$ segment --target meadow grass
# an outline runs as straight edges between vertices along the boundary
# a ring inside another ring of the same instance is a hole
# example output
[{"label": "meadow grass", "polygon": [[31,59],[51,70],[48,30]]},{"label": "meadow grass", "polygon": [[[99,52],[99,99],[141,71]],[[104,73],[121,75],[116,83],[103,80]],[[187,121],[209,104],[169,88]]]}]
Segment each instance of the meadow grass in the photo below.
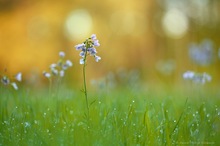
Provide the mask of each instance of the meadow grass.
[{"label": "meadow grass", "polygon": [[115,90],[89,92],[90,114],[90,120],[86,116],[86,108],[85,99],[83,93],[77,90],[68,90],[65,88],[61,88],[59,94],[49,97],[48,92],[41,91],[28,93],[25,89],[20,89],[18,92],[7,89],[1,89],[0,100],[0,145],[20,145],[24,146],[37,145],[91,145],[153,145],[220,145],[220,103],[218,95],[209,91],[197,92],[188,92],[176,90],[169,91],[161,90],[131,90],[128,88],[122,88]]}]

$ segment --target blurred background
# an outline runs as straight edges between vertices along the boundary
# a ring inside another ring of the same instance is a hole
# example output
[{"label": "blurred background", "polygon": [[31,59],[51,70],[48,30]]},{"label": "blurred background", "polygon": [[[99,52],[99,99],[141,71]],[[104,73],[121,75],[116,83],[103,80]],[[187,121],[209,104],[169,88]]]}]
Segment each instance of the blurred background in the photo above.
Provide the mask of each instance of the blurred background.
[{"label": "blurred background", "polygon": [[75,50],[74,46],[82,42],[92,34],[95,33],[100,42],[101,46],[97,48],[98,54],[103,59],[97,64],[93,58],[89,58],[87,69],[88,80],[93,84],[100,80],[115,80],[121,84],[125,84],[132,79],[133,84],[140,82],[145,85],[156,85],[160,84],[169,85],[179,85],[184,82],[182,75],[185,71],[190,70],[198,72],[206,72],[212,76],[212,85],[219,85],[220,75],[220,36],[220,0],[157,0],[153,1],[147,0],[128,0],[124,1],[112,0],[101,1],[97,0],[90,1],[84,0],[33,0],[29,1],[23,0],[0,0],[0,73],[11,75],[22,71],[25,82],[30,85],[41,86],[45,80],[42,74],[43,70],[49,70],[50,65],[59,59],[58,53],[63,50],[66,54],[66,59],[70,59],[73,63],[71,70],[68,70],[65,77],[69,84],[81,84],[82,78],[82,65],[79,64],[79,52]]}]

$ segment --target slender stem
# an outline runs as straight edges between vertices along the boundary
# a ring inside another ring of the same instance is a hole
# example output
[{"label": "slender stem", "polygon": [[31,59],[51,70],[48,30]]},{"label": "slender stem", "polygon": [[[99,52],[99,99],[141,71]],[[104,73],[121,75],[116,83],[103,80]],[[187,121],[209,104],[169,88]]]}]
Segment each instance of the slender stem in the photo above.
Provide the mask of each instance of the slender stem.
[{"label": "slender stem", "polygon": [[52,78],[49,78],[49,97],[52,97]]},{"label": "slender stem", "polygon": [[89,107],[87,93],[86,79],[86,63],[87,51],[85,52],[84,61],[83,68],[83,72],[84,86],[84,92],[86,100],[87,112],[88,120],[89,118]]}]

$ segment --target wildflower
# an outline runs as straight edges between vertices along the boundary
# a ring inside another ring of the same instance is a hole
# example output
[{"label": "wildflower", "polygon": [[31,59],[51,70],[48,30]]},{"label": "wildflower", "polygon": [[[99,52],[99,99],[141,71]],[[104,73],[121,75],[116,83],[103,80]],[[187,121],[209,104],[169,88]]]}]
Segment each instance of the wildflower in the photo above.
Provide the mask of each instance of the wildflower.
[{"label": "wildflower", "polygon": [[59,56],[60,58],[57,63],[52,63],[49,68],[50,68],[50,72],[45,72],[44,70],[43,75],[47,78],[49,78],[53,76],[58,76],[63,77],[65,73],[65,69],[66,70],[73,65],[71,61],[69,60],[64,60],[65,54],[65,53],[61,51],[60,53],[59,51]]},{"label": "wildflower", "polygon": [[193,78],[195,74],[193,71],[188,71],[184,73],[183,76],[184,79],[189,79],[189,80],[193,79]]},{"label": "wildflower", "polygon": [[19,73],[15,75],[15,79],[20,82],[22,81],[22,73],[20,71]]},{"label": "wildflower", "polygon": [[96,34],[92,34],[91,37],[92,40],[96,40],[97,39]]},{"label": "wildflower", "polygon": [[205,73],[196,73],[192,71],[188,71],[184,73],[183,76],[184,79],[193,81],[195,83],[206,84],[204,83],[209,82],[213,79],[212,78],[209,74]]},{"label": "wildflower", "polygon": [[100,46],[99,41],[96,36],[95,34],[92,34],[90,38],[86,39],[86,41],[85,41],[81,44],[79,44],[75,46],[76,50],[81,50],[81,53],[80,51],[79,56],[81,56],[82,57],[79,62],[81,64],[85,64],[87,54],[88,55],[89,53],[89,55],[94,57],[97,63],[100,59],[101,61],[101,57],[100,57],[96,55],[97,53],[97,51],[95,47],[99,47]]},{"label": "wildflower", "polygon": [[95,56],[96,63],[97,62],[102,59],[101,58],[100,56],[99,56]]},{"label": "wildflower", "polygon": [[51,76],[51,74],[47,72],[44,71],[43,74],[46,78],[50,78]]},{"label": "wildflower", "polygon": [[67,66],[70,67],[73,65],[71,61],[69,60],[67,60],[66,63]]},{"label": "wildflower", "polygon": [[83,43],[81,44],[79,44],[75,46],[76,50],[80,50],[84,48],[85,46],[85,44]]},{"label": "wildflower", "polygon": [[56,76],[57,74],[58,76],[58,70],[55,68],[51,68],[51,71],[52,75]]},{"label": "wildflower", "polygon": [[64,77],[65,72],[63,71],[65,70],[62,70],[58,73],[60,73],[60,77]]},{"label": "wildflower", "polygon": [[10,80],[9,79],[7,76],[3,76],[1,80],[1,83],[2,81],[3,85],[7,85],[10,84]]},{"label": "wildflower", "polygon": [[14,82],[11,83],[11,84],[14,89],[17,90],[18,90],[18,87],[16,83]]},{"label": "wildflower", "polygon": [[58,65],[54,63],[50,65],[51,70],[52,68],[56,68],[57,66]]},{"label": "wildflower", "polygon": [[[10,79],[8,76],[4,75],[3,75],[1,79],[1,83],[6,86],[10,84],[15,90],[18,90],[18,87],[15,81],[15,80],[21,82],[22,80],[22,73],[20,72],[13,77],[15,78]],[[11,82],[12,79],[13,82]]]},{"label": "wildflower", "polygon": [[63,58],[65,57],[65,53],[61,51],[60,53],[59,51],[59,55],[62,59]]}]

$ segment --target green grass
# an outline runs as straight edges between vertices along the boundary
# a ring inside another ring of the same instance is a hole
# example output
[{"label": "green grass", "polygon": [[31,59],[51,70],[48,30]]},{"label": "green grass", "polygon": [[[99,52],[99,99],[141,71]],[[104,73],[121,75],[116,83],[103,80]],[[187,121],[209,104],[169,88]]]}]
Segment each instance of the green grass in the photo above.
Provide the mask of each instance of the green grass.
[{"label": "green grass", "polygon": [[138,91],[126,89],[111,90],[88,93],[90,105],[90,121],[85,117],[86,107],[84,96],[80,91],[69,90],[61,88],[59,94],[52,97],[48,97],[48,93],[43,91],[33,93],[28,93],[25,89],[21,89],[18,93],[4,88],[0,92],[0,145],[20,145],[24,146],[36,145],[38,146],[43,145],[95,145],[93,146],[102,145],[153,145],[220,145],[220,103],[218,95],[209,91],[197,92],[188,92],[176,90],[169,91],[157,90]]}]

